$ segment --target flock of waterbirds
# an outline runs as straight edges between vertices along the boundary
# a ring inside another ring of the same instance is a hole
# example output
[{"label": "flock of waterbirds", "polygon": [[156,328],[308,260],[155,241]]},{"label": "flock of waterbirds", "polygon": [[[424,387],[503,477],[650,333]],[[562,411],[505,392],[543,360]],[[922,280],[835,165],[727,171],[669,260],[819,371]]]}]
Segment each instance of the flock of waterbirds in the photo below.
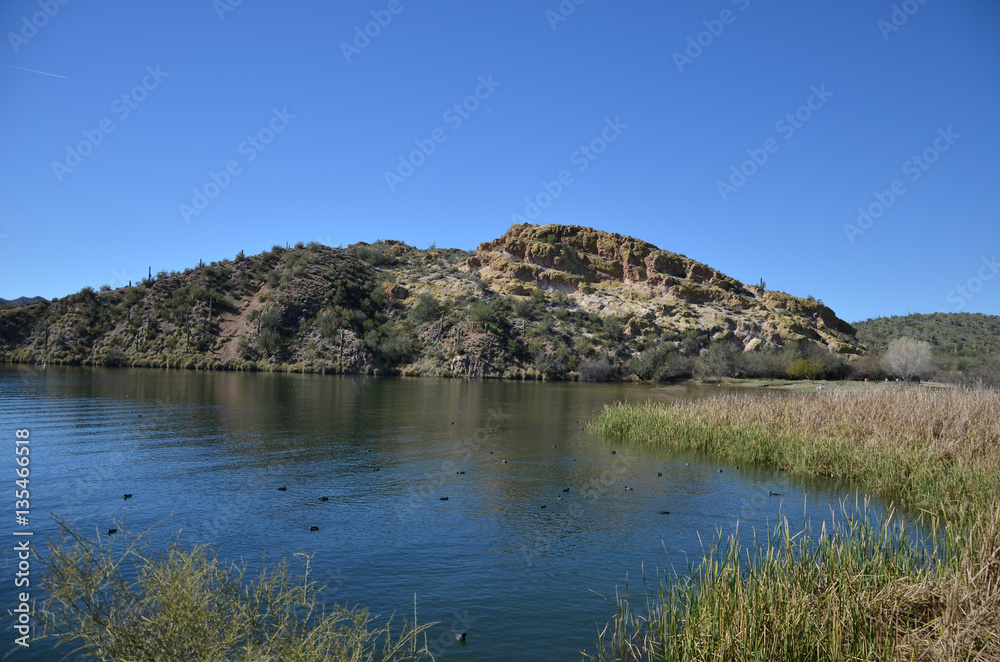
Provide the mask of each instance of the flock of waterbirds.
[{"label": "flock of waterbirds", "polygon": [[[467,633],[463,632],[459,633],[453,633],[455,641],[462,643],[466,642],[467,638]],[[118,528],[109,528],[106,533],[110,536],[118,533]],[[307,528],[311,532],[319,532],[319,526],[312,525]],[[277,491],[287,492],[288,485],[277,486]],[[133,493],[123,493],[123,500],[127,500],[133,497]],[[330,498],[324,495],[319,497],[319,502],[328,502]],[[670,511],[666,510],[659,510],[658,515],[670,515]],[[769,490],[768,496],[780,496],[780,493]],[[572,488],[566,487],[561,490],[562,493],[570,493]],[[440,496],[439,501],[449,501],[449,496]],[[625,485],[624,491],[633,491],[632,487]],[[467,474],[465,470],[460,470],[455,473],[461,475]],[[379,467],[374,467],[372,473],[381,471]],[[663,472],[657,471],[657,477],[663,477]],[[545,509],[548,504],[541,504],[539,509]],[[611,455],[617,455],[617,450],[611,450]],[[508,464],[508,459],[502,459],[502,464]],[[562,494],[558,494],[557,500],[563,500]],[[722,474],[724,469],[720,468],[717,471]],[[365,453],[370,453],[371,449],[365,449]],[[494,455],[495,451],[490,450],[489,454]],[[740,466],[737,465],[734,469],[739,470]],[[552,448],[556,449],[557,445],[553,444]],[[570,461],[576,461],[575,456]],[[690,466],[690,463],[685,463],[685,466]],[[494,441],[494,446],[499,445]],[[454,426],[454,421],[450,423]]]}]

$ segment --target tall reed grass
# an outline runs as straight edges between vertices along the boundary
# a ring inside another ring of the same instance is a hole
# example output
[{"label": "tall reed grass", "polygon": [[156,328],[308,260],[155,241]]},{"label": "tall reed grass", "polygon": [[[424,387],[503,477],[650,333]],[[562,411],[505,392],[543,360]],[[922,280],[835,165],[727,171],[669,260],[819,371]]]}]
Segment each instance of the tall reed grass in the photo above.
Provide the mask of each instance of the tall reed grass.
[{"label": "tall reed grass", "polygon": [[711,553],[684,577],[659,575],[655,593],[618,595],[618,613],[601,634],[598,660],[851,660],[933,659],[1000,660],[1000,393],[956,390],[944,392],[874,387],[871,392],[809,394],[767,398],[745,394],[670,404],[614,405],[605,409],[591,428],[620,439],[709,454],[734,463],[771,465],[804,475],[834,476],[852,481],[857,487],[921,509],[933,533],[927,543],[914,543],[912,534],[888,519],[878,526],[862,512],[819,532],[790,530],[786,521],[744,548],[736,535],[717,542]]}]

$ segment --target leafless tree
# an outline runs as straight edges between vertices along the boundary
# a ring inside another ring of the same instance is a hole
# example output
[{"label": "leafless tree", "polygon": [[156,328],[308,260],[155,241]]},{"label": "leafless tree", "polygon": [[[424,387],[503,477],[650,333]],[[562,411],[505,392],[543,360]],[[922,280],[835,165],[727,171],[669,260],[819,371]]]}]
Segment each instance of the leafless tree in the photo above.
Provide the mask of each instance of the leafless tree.
[{"label": "leafless tree", "polygon": [[909,338],[899,338],[891,342],[883,358],[884,367],[887,372],[908,382],[915,377],[926,377],[932,372],[931,347],[929,343]]}]

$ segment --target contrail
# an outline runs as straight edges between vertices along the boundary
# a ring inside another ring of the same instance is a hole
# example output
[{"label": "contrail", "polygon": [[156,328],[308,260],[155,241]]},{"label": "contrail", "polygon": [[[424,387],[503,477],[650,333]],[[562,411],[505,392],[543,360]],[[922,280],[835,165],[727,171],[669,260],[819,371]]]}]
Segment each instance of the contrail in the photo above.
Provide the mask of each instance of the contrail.
[{"label": "contrail", "polygon": [[44,72],[40,71],[12,65],[0,63],[3,66],[7,67],[44,75],[56,77],[61,78],[66,78],[66,76],[52,73]]}]

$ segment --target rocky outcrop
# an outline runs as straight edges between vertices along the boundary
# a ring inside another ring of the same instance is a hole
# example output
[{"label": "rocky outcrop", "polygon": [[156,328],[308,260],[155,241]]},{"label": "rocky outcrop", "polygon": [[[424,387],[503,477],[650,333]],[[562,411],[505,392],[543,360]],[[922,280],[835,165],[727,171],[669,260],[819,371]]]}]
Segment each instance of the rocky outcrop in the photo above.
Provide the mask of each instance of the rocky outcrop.
[{"label": "rocky outcrop", "polygon": [[502,237],[481,244],[466,265],[497,291],[523,296],[538,288],[576,295],[582,305],[598,311],[609,311],[626,316],[626,331],[630,336],[703,330],[718,334],[727,331],[749,351],[800,341],[816,342],[837,353],[855,354],[861,349],[854,338],[855,330],[821,302],[744,284],[704,264],[632,237],[580,226],[519,224],[511,227]]}]

